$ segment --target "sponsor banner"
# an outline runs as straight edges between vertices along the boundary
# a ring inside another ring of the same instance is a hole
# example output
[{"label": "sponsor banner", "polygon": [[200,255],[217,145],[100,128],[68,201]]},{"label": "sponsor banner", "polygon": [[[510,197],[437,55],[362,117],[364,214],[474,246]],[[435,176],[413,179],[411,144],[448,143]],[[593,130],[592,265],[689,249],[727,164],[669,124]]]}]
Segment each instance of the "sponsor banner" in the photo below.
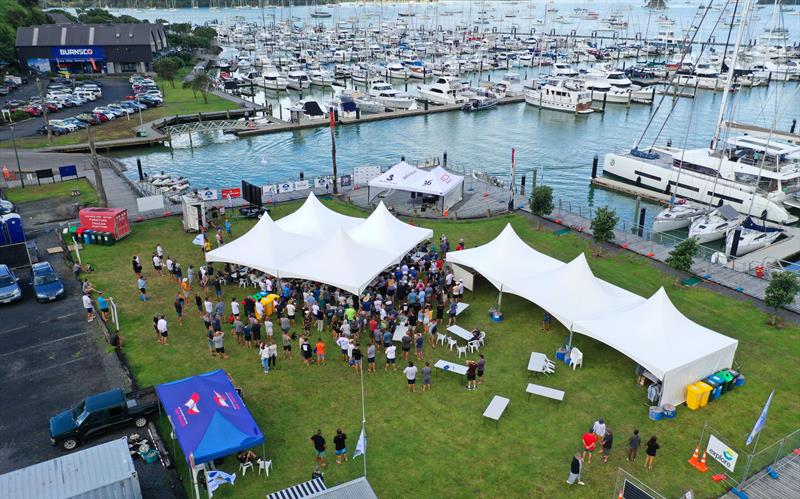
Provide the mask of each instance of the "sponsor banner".
[{"label": "sponsor banner", "polygon": [[200,198],[206,201],[211,201],[219,199],[219,195],[218,190],[214,189],[207,189],[203,190],[198,190],[198,194]]},{"label": "sponsor banner", "polygon": [[294,182],[283,182],[285,183],[278,184],[278,192],[281,193],[291,192],[294,191]]},{"label": "sponsor banner", "polygon": [[372,179],[380,175],[381,171],[380,167],[376,166],[363,166],[361,167],[354,167],[353,172],[353,182],[357,185],[366,185]]},{"label": "sponsor banner", "polygon": [[351,186],[353,181],[351,175],[342,175],[340,178],[340,185],[344,187]]},{"label": "sponsor banner", "polygon": [[311,187],[309,181],[305,180],[300,180],[302,181],[296,181],[294,184],[294,190],[296,191],[307,190]]},{"label": "sponsor banner", "polygon": [[328,177],[317,177],[314,181],[314,187],[316,188],[325,189],[329,188],[332,182],[332,179]]},{"label": "sponsor banner", "polygon": [[92,60],[97,61],[104,61],[104,51],[103,47],[97,46],[60,46],[58,47],[51,47],[51,58],[61,61],[71,61],[84,62]]},{"label": "sponsor banner", "polygon": [[59,166],[59,173],[60,177],[64,178],[65,177],[78,176],[77,169],[76,165],[65,165],[63,166]]},{"label": "sponsor banner", "polygon": [[738,453],[729,447],[713,435],[710,435],[707,450],[708,455],[709,455],[715,459],[731,472],[733,472],[738,458]]},{"label": "sponsor banner", "polygon": [[241,188],[231,188],[229,189],[222,189],[222,198],[225,199],[240,198],[241,196]]}]

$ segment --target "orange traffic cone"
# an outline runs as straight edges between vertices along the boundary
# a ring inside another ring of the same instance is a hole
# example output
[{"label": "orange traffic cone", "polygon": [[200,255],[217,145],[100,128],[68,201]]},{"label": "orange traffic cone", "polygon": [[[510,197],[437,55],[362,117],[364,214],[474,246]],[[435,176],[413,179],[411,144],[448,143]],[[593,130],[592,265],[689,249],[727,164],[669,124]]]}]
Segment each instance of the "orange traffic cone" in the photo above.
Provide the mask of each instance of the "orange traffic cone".
[{"label": "orange traffic cone", "polygon": [[623,494],[624,490],[622,490],[619,492],[618,499],[624,499],[624,495]]},{"label": "orange traffic cone", "polygon": [[709,470],[709,469],[706,463],[706,452],[704,452],[702,456],[702,458],[700,462],[696,467],[697,470],[701,472],[705,472]]},{"label": "orange traffic cone", "polygon": [[688,460],[689,464],[690,464],[696,468],[699,463],[699,446],[696,446],[692,458]]}]

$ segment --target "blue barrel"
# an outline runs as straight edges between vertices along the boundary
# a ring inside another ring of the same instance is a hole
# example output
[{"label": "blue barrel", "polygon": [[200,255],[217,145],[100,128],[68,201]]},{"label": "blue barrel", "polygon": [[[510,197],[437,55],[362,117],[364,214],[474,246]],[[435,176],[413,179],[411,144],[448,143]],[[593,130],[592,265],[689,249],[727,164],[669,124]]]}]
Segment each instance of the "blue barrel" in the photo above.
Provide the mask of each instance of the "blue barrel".
[{"label": "blue barrel", "polygon": [[84,244],[88,245],[91,244],[91,235],[92,231],[90,230],[85,230],[83,233]]},{"label": "blue barrel", "polygon": [[659,421],[663,419],[664,415],[664,413],[661,407],[655,406],[651,406],[649,409],[649,418],[654,421]]},{"label": "blue barrel", "polygon": [[739,374],[735,380],[735,386],[739,387],[744,386],[745,382],[745,377],[743,374]]},{"label": "blue barrel", "polygon": [[670,404],[665,404],[662,406],[663,416],[665,418],[670,419],[675,418],[676,414],[676,407]]}]

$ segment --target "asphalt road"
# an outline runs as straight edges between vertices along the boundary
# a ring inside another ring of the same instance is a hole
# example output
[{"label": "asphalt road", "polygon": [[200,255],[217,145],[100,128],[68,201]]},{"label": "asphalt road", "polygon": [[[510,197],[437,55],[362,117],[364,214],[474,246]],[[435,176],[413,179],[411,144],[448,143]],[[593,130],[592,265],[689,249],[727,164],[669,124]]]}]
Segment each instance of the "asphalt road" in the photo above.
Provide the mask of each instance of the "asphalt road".
[{"label": "asphalt road", "polygon": [[[17,270],[23,292],[23,299],[0,307],[0,379],[4,380],[0,395],[0,474],[64,455],[65,451],[51,445],[49,438],[49,417],[72,407],[87,396],[116,388],[129,389],[128,380],[118,360],[105,341],[98,323],[88,323],[81,301],[80,284],[73,276],[63,255],[46,256],[46,248],[57,246],[56,232],[46,232],[34,237],[40,252],[40,259],[47,259],[61,275],[66,289],[66,296],[58,301],[40,304],[36,300],[30,285],[28,268]],[[157,464],[147,464],[136,458],[136,465],[145,498],[174,498],[165,469]],[[131,434],[136,430],[131,426],[108,433],[83,445],[79,449]]]},{"label": "asphalt road", "polygon": [[[124,100],[125,96],[131,95],[132,91],[127,79],[115,78],[97,78],[103,85],[102,89],[103,97],[92,102],[88,102],[84,105],[71,108],[65,108],[55,113],[49,113],[49,119],[63,119],[76,116],[84,112],[90,111],[96,107]],[[43,115],[36,118],[17,123],[14,127],[15,137],[23,137],[37,135],[37,130],[45,124]],[[39,94],[35,82],[29,80],[29,83],[20,87],[13,93],[3,97],[0,107],[10,100],[26,100],[35,95]],[[10,126],[2,126],[0,130],[0,141],[11,140]],[[46,93],[46,82],[42,81],[43,89]]]}]

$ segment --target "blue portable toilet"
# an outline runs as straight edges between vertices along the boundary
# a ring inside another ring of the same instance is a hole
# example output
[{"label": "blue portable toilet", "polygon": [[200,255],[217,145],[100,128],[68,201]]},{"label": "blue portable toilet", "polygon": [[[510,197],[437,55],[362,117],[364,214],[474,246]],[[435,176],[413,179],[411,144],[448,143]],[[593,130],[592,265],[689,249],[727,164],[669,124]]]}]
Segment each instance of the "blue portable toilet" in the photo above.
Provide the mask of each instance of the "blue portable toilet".
[{"label": "blue portable toilet", "polygon": [[25,241],[25,236],[23,228],[22,220],[19,214],[14,213],[3,216],[5,223],[8,239],[7,244],[24,243]]}]

